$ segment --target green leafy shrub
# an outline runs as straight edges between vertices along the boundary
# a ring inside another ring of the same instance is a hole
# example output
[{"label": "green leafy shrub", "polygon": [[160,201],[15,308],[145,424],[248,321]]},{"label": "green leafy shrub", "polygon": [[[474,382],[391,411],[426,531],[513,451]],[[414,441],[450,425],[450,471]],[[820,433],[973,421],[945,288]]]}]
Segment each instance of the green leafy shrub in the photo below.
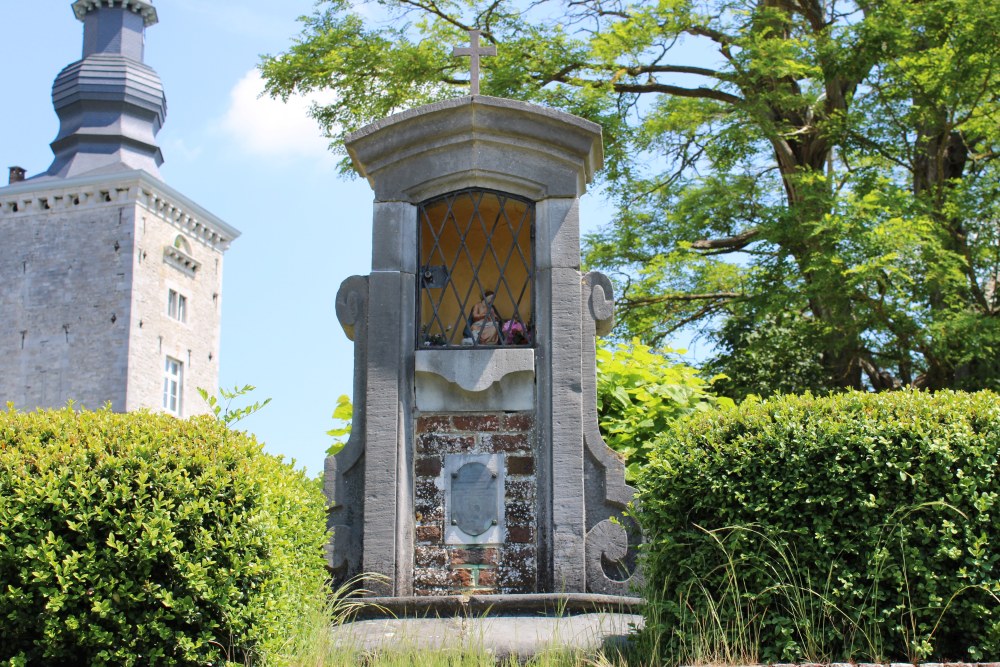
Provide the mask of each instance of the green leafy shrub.
[{"label": "green leafy shrub", "polygon": [[348,441],[352,428],[353,406],[350,399],[347,395],[339,395],[336,406],[332,414],[332,418],[335,423],[335,427],[325,432],[327,435],[332,437],[333,441],[326,451],[327,456],[333,456],[342,450]]},{"label": "green leafy shrub", "polygon": [[324,500],[316,482],[266,453],[251,435],[227,430],[224,423],[205,417],[185,421],[148,413],[75,412],[68,408],[60,411],[0,414],[0,660],[15,664],[208,665],[230,660],[242,664],[258,664],[261,655],[278,653],[292,620],[320,594],[325,575],[322,547],[325,540]]},{"label": "green leafy shrub", "polygon": [[754,661],[893,660],[977,660],[1000,657],[1000,397],[992,393],[904,392],[881,394],[848,393],[822,398],[808,396],[746,401],[737,408],[696,416],[660,439],[640,477],[637,516],[648,540],[644,557],[651,633],[660,635],[663,652],[685,661],[737,657]]},{"label": "green leafy shrub", "polygon": [[599,424],[606,443],[626,458],[626,477],[632,482],[636,477],[639,467],[645,463],[654,440],[674,422],[693,413],[707,411],[717,407],[734,405],[729,398],[716,398],[711,391],[711,383],[700,378],[696,369],[672,357],[683,352],[668,348],[656,350],[635,340],[630,343],[620,343],[612,347],[603,345],[597,349],[597,392]]}]

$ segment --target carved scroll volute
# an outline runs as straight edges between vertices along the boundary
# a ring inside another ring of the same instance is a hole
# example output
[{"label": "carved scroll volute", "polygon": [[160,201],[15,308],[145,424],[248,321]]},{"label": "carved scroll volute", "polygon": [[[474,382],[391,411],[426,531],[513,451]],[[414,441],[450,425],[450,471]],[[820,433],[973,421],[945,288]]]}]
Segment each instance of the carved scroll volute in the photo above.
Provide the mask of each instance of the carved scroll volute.
[{"label": "carved scroll volute", "polygon": [[336,297],[335,306],[338,319],[345,333],[350,340],[357,341],[356,334],[356,326],[365,319],[368,294],[368,278],[364,276],[352,276],[343,281]]},{"label": "carved scroll volute", "polygon": [[333,538],[328,547],[328,563],[337,584],[361,573],[363,553],[363,525],[364,509],[363,502],[365,435],[365,411],[364,398],[366,394],[368,278],[361,276],[351,276],[343,282],[337,294],[335,304],[337,316],[345,333],[355,344],[352,429],[349,439],[341,451],[327,458],[324,489],[329,503],[328,526],[333,532]]},{"label": "carved scroll volute", "polygon": [[614,301],[613,286],[609,278],[600,272],[589,272],[585,278],[585,282],[590,288],[587,300],[591,315],[595,323],[595,332],[597,336],[607,336],[614,327]]},{"label": "carved scroll volute", "polygon": [[585,469],[587,530],[585,547],[587,588],[590,592],[625,596],[641,586],[641,574],[635,563],[635,547],[641,540],[634,520],[624,514],[635,490],[625,483],[624,463],[621,457],[607,446],[599,431],[596,407],[596,336],[609,334],[614,324],[614,300],[613,285],[608,277],[598,272],[590,272],[584,278],[582,295],[588,307],[590,318],[585,318],[585,334],[583,338],[583,368],[588,370],[583,376],[584,399],[583,429],[587,463]]}]

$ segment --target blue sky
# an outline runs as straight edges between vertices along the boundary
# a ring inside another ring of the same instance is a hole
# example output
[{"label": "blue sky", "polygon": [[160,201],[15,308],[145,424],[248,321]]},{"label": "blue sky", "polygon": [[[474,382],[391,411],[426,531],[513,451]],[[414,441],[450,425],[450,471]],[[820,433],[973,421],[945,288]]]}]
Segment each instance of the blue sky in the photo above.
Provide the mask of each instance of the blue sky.
[{"label": "blue sky", "polygon": [[[243,232],[225,257],[220,385],[256,384],[254,399],[273,398],[267,408],[239,424],[265,441],[267,450],[294,459],[314,475],[321,472],[336,396],[352,391],[353,349],[334,316],[334,298],[343,278],[370,271],[372,194],[365,180],[338,177],[335,157],[307,112],[308,100],[294,100],[287,105],[258,97],[261,87],[254,70],[261,54],[281,52],[300,31],[296,18],[313,10],[313,0],[160,0],[155,2],[161,22],[147,30],[146,62],[161,75],[168,101],[167,119],[158,139],[166,160],[160,174],[166,182]],[[83,26],[73,16],[70,0],[0,1],[0,25],[3,29],[0,110],[0,167],[20,165],[32,175],[45,170],[53,159],[49,145],[59,126],[51,104],[51,83],[62,68],[80,57]],[[607,220],[610,211],[590,194],[583,201],[584,227],[591,228]]]}]

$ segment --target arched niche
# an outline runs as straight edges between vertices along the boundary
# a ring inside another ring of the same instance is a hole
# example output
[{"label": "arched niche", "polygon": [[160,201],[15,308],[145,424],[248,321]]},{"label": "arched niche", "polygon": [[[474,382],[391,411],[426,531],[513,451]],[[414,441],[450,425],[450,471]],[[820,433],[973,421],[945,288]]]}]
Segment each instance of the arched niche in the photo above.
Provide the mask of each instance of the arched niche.
[{"label": "arched niche", "polygon": [[507,193],[481,188],[468,188],[423,201],[417,208],[418,220],[417,347],[463,347],[532,346],[534,339],[534,281],[535,269],[534,236],[535,206],[532,200]]}]

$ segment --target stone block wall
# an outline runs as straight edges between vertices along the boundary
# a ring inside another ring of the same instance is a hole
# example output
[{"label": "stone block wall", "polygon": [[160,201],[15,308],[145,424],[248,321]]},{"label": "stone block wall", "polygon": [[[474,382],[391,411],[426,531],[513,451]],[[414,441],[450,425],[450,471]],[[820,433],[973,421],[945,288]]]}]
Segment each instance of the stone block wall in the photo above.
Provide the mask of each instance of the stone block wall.
[{"label": "stone block wall", "polygon": [[[133,411],[147,406],[158,411],[162,406],[163,381],[165,358],[169,356],[183,363],[183,376],[180,417],[208,413],[208,407],[196,390],[203,387],[211,396],[217,393],[219,369],[219,343],[221,326],[222,250],[185,223],[188,216],[175,205],[149,191],[139,192],[135,215],[135,250],[133,254],[132,314],[129,353],[128,387],[125,410]],[[173,290],[186,298],[186,321],[182,322],[170,317],[167,310],[169,290]],[[197,269],[188,269],[167,251],[177,251]],[[182,239],[182,248],[175,248],[178,239]]]},{"label": "stone block wall", "polygon": [[[195,390],[201,386],[213,394],[217,392],[222,268],[222,254],[232,238],[223,238],[215,227],[202,220],[196,206],[158,188],[149,177],[135,171],[125,180],[114,174],[104,179],[51,180],[0,189],[0,233],[4,240],[0,268],[0,407],[8,401],[23,409],[63,407],[69,399],[91,410],[110,402],[113,410],[162,409],[165,360],[168,355],[183,363],[181,417],[209,411]],[[173,290],[186,297],[187,315],[184,323],[168,315],[168,290]]]},{"label": "stone block wall", "polygon": [[[415,595],[447,595],[463,593],[531,593],[537,591],[537,502],[535,418],[532,412],[490,412],[486,413],[421,413],[417,418],[415,432],[415,537],[413,589]],[[495,454],[501,457],[504,470],[504,509],[502,543],[478,544],[445,544],[445,457],[452,454]]]},{"label": "stone block wall", "polygon": [[132,272],[133,208],[120,190],[110,187],[83,190],[45,191],[40,194],[10,196],[0,194],[0,234],[4,240],[0,254],[0,406],[9,401],[20,409],[63,408],[70,399],[88,409],[97,409],[109,402],[114,410],[125,410]]}]

